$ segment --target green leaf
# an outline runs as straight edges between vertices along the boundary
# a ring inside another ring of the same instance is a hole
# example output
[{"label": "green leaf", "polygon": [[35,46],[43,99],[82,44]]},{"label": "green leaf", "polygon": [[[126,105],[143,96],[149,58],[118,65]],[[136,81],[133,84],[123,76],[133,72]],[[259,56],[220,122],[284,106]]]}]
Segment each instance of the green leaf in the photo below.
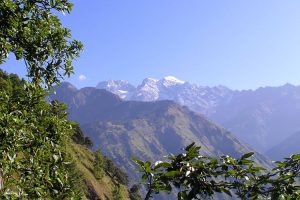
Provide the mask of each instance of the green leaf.
[{"label": "green leaf", "polygon": [[246,159],[254,155],[254,152],[250,152],[245,154],[241,157],[241,160]]},{"label": "green leaf", "polygon": [[143,162],[140,160],[134,157],[130,158],[132,159],[132,161],[141,166],[144,166],[144,162]]},{"label": "green leaf", "polygon": [[185,192],[187,191],[181,191],[183,192],[179,192],[177,196],[178,198],[178,200],[189,200],[188,197],[187,193]]},{"label": "green leaf", "polygon": [[221,191],[225,193],[231,197],[232,197],[232,195],[230,191],[231,190],[228,190],[224,188],[222,188]]},{"label": "green leaf", "polygon": [[163,174],[163,176],[168,177],[173,177],[181,175],[181,172],[179,171],[168,171],[170,172],[165,172],[167,173]]},{"label": "green leaf", "polygon": [[142,178],[142,182],[145,182],[147,180],[148,176],[145,174],[143,174]]},{"label": "green leaf", "polygon": [[192,143],[185,148],[185,151],[189,151],[193,146],[194,148],[195,142],[194,142]]},{"label": "green leaf", "polygon": [[162,167],[166,168],[170,168],[173,166],[169,163],[165,162],[161,162],[157,164],[154,166],[154,169],[158,169]]},{"label": "green leaf", "polygon": [[294,154],[296,155],[292,155],[291,158],[294,159],[300,159],[300,154]]}]

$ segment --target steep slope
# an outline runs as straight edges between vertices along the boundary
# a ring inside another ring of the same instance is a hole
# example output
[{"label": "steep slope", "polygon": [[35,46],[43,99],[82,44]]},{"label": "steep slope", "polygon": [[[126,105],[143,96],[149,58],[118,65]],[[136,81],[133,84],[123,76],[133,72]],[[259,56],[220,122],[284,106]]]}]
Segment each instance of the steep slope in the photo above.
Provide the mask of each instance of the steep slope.
[{"label": "steep slope", "polygon": [[[131,157],[135,156],[153,161],[159,159],[170,153],[177,153],[182,148],[194,141],[197,144],[202,146],[202,153],[206,155],[222,155],[227,154],[236,157],[253,150],[246,145],[238,141],[231,133],[207,120],[203,116],[191,111],[187,108],[170,101],[145,102],[123,101],[118,97],[106,91],[93,88],[83,88],[75,93],[71,93],[68,98],[60,98],[60,91],[67,91],[61,87],[51,99],[63,100],[69,105],[70,117],[73,120],[79,122],[87,134],[93,141],[96,148],[100,148],[103,153],[107,155],[126,170],[133,178],[136,174],[135,167],[131,161]],[[258,153],[255,158],[261,163],[259,164],[268,165],[266,159]],[[62,87],[69,86],[62,83]]]},{"label": "steep slope", "polygon": [[300,144],[299,146],[300,138],[300,132],[296,132],[277,145],[276,145],[267,151],[266,154],[267,155],[271,158],[275,160],[281,160],[286,157],[288,157],[293,154],[299,154],[300,152]]},{"label": "steep slope", "polygon": [[[99,199],[103,200],[108,199],[113,199],[116,194],[116,188],[119,188],[118,192],[122,199],[129,199],[126,185],[117,185],[114,180],[106,174],[100,180],[96,178],[93,172],[93,162],[95,158],[93,154],[90,150],[83,146],[75,143],[70,143],[68,146],[68,151],[72,157],[76,167],[78,175],[83,179],[82,185],[78,185],[81,189],[86,190],[84,199],[95,200]],[[85,188],[87,189],[82,189]]]}]

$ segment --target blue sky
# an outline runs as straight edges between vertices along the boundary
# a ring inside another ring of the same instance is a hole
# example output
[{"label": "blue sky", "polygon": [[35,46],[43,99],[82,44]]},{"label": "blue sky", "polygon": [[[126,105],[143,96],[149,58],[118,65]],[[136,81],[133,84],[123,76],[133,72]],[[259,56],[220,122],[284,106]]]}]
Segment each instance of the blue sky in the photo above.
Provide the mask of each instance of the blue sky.
[{"label": "blue sky", "polygon": [[[243,89],[256,88],[260,86],[278,86],[288,82],[300,86],[300,1],[264,0],[239,1],[235,0],[228,1],[220,0],[82,0],[71,1],[76,4],[71,15],[61,16],[64,25],[72,30],[73,37],[80,40],[84,43],[85,49],[81,56],[75,63],[75,75],[67,80],[79,87],[94,86],[100,81],[110,79],[123,79],[138,85],[145,77],[159,78],[169,75],[201,85],[225,85],[234,89]],[[17,73],[24,76],[25,70],[23,63],[15,63],[12,56],[10,61],[3,67],[8,71]]]}]

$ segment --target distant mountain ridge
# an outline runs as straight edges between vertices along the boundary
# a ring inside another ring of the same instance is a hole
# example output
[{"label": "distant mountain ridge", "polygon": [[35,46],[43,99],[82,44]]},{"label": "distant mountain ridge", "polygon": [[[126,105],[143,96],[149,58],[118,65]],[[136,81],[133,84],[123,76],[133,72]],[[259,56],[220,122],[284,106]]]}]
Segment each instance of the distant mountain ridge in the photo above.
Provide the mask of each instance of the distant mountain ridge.
[{"label": "distant mountain ridge", "polygon": [[[247,152],[253,151],[253,149],[236,139],[231,133],[208,120],[203,116],[190,110],[186,107],[180,105],[171,101],[139,102],[137,101],[124,101],[116,95],[102,89],[98,89],[90,87],[77,90],[69,83],[63,83],[56,90],[56,94],[49,95],[51,99],[56,99],[65,102],[69,107],[68,111],[70,119],[79,122],[85,132],[93,141],[95,148],[101,148],[101,151],[112,159],[120,166],[123,166],[129,174],[136,177],[135,167],[131,160],[132,155],[140,158],[154,161],[162,158],[170,153],[178,153],[180,149],[193,142],[202,147],[201,152],[206,155],[230,155],[237,157]],[[255,159],[262,165],[269,166],[269,162],[261,154],[256,154]]]},{"label": "distant mountain ridge", "polygon": [[276,145],[270,149],[266,152],[266,155],[275,160],[283,160],[283,158],[289,157],[293,154],[298,153],[300,153],[300,144],[299,146],[300,138],[300,131],[298,131],[293,134],[280,143]]},{"label": "distant mountain ridge", "polygon": [[[280,143],[291,135],[291,134],[300,130],[300,125],[299,121],[300,115],[300,87],[287,84],[279,87],[266,87],[251,91],[242,91],[235,94],[229,102],[219,105],[215,112],[210,118],[232,131],[237,137],[245,141],[261,152],[265,152],[275,145]],[[295,154],[300,152],[294,152]]]},{"label": "distant mountain ridge", "polygon": [[[120,96],[122,99],[129,100],[147,101],[164,100],[171,100],[183,105],[187,106],[191,109],[202,114],[221,125],[235,134],[240,139],[248,143],[260,152],[264,152],[285,139],[292,133],[300,130],[300,123],[297,122],[300,117],[300,87],[289,84],[277,87],[264,87],[253,90],[241,90],[243,91],[232,90],[224,86],[208,87],[192,84],[186,81],[182,81],[172,76],[169,76],[159,80],[151,78],[146,78],[141,84],[136,87],[131,85],[130,90],[121,90],[122,95],[118,94],[119,87],[110,88],[104,86],[108,84],[105,81],[98,84],[97,88],[105,89]],[[122,89],[130,83],[122,81]],[[112,84],[114,81],[110,81]]]},{"label": "distant mountain ridge", "polygon": [[181,104],[188,106],[192,109],[206,115],[209,115],[213,113],[216,106],[219,105],[220,101],[229,100],[231,96],[234,91],[229,89],[224,86],[208,87],[204,87],[184,81],[178,79],[172,76],[167,76],[159,80],[152,78],[147,78],[143,80],[141,84],[136,87],[126,81],[118,80],[112,80],[100,82],[95,88],[101,89],[105,89],[115,94],[119,95],[122,99],[127,100],[145,101],[168,100],[172,100]]}]

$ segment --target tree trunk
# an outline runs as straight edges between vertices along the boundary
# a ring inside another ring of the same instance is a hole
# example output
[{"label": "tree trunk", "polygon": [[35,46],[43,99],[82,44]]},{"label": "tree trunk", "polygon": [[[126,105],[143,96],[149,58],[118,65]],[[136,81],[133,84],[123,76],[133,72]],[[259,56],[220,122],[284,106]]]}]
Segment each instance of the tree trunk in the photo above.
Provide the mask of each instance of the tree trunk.
[{"label": "tree trunk", "polygon": [[2,171],[0,171],[0,190],[2,190],[4,186],[3,175]]},{"label": "tree trunk", "polygon": [[152,196],[151,197],[153,190],[151,189],[149,189],[144,200],[149,200]]}]

